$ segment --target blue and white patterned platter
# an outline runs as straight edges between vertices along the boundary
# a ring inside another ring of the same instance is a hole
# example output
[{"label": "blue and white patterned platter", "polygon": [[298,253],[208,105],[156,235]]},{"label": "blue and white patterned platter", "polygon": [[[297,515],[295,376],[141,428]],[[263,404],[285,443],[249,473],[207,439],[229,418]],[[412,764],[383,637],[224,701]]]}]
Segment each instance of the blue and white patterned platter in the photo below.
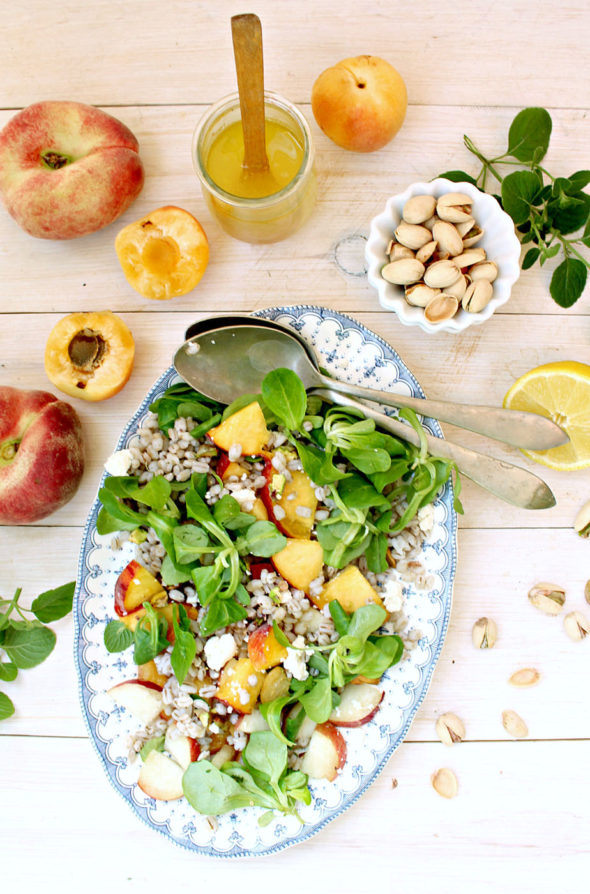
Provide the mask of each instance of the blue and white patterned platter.
[{"label": "blue and white patterned platter", "polygon": [[[269,855],[307,840],[354,803],[383,770],[396,748],[401,744],[425,695],[445,638],[449,619],[456,562],[456,516],[452,506],[452,489],[449,483],[436,502],[434,526],[419,557],[435,584],[428,592],[407,584],[404,589],[405,609],[410,628],[421,631],[421,638],[407,659],[389,670],[382,681],[385,697],[375,717],[363,727],[342,730],[348,746],[348,761],[334,783],[321,780],[311,782],[312,804],[301,809],[303,826],[294,817],[279,816],[264,828],[257,825],[261,809],[250,808],[219,817],[215,823],[196,813],[184,798],[173,802],[156,801],[143,793],[136,784],[139,764],[127,762],[127,737],[138,727],[129,714],[114,704],[106,691],[117,682],[137,677],[135,666],[129,653],[109,654],[103,644],[103,628],[113,617],[114,580],[133,555],[131,543],[114,552],[110,547],[112,535],[102,537],[95,532],[99,503],[95,500],[83,535],[75,600],[75,653],[83,711],[91,737],[108,778],[139,818],[178,845],[202,855],[221,857],[245,857]],[[385,341],[349,317],[322,307],[297,306],[262,310],[255,315],[289,325],[312,345],[323,367],[342,380],[409,395],[424,396],[420,386],[393,349]],[[151,404],[178,377],[171,367],[160,377],[122,433],[117,449],[126,448]],[[437,422],[424,420],[432,434],[442,435]]]}]

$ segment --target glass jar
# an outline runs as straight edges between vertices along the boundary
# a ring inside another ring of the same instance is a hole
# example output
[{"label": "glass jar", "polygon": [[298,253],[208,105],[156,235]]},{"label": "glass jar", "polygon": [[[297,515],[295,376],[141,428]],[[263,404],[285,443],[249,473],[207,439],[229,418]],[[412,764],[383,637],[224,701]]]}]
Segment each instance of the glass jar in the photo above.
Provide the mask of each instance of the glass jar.
[{"label": "glass jar", "polygon": [[[281,173],[275,165],[280,164],[280,155],[273,155],[268,135],[269,127],[287,137],[297,149],[298,165],[292,178],[275,192],[257,197],[247,197],[227,191],[212,178],[210,171],[211,152],[218,139],[233,126],[241,131],[241,112],[237,93],[225,97],[209,108],[195,129],[192,150],[194,169],[200,180],[203,194],[208,206],[225,231],[235,238],[252,243],[268,243],[282,240],[300,228],[308,218],[315,204],[316,182],[314,167],[314,154],[309,126],[300,111],[291,102],[276,94],[265,91],[265,117],[267,124],[267,147],[271,175]],[[242,177],[242,151],[236,148],[232,155],[225,155],[225,164],[235,168],[234,174]]]}]

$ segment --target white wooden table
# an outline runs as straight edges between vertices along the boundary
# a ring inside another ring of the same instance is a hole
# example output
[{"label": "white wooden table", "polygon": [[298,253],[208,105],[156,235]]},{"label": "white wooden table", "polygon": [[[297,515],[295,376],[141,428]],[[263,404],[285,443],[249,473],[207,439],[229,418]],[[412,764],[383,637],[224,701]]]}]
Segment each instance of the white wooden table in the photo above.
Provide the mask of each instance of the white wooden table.
[{"label": "white wooden table", "polygon": [[[40,99],[72,99],[101,106],[123,120],[138,136],[147,174],[144,191],[122,219],[94,235],[64,243],[33,240],[0,212],[0,384],[52,390],[42,367],[45,342],[55,322],[71,311],[110,309],[123,317],[135,336],[137,352],[133,377],[119,395],[96,406],[75,400],[87,437],[87,470],[76,498],[48,519],[32,526],[0,528],[0,590],[5,597],[21,585],[28,597],[75,577],[81,533],[106,458],[147,389],[168,365],[188,323],[220,311],[247,311],[278,304],[312,303],[350,313],[393,344],[430,396],[498,405],[515,378],[538,364],[560,359],[590,362],[590,289],[572,309],[562,312],[548,295],[551,266],[523,273],[508,304],[483,326],[474,326],[461,335],[427,335],[381,310],[363,274],[362,249],[370,221],[391,195],[449,168],[475,169],[461,139],[466,132],[489,154],[502,151],[512,116],[525,105],[547,106],[554,124],[547,166],[558,175],[590,167],[590,20],[587,3],[514,0],[401,3],[310,0],[255,4],[264,26],[266,85],[301,105],[316,141],[320,201],[307,227],[285,242],[257,248],[226,237],[204,207],[190,158],[191,131],[207,105],[235,88],[229,19],[245,5],[224,0],[136,0],[58,5],[25,0],[5,10],[0,41],[0,127],[20,108]],[[111,789],[88,740],[77,696],[71,616],[54,625],[59,641],[49,661],[6,686],[17,706],[16,716],[0,725],[0,842],[2,890],[62,892],[204,890],[356,892],[370,890],[440,892],[585,891],[590,867],[590,686],[590,640],[575,644],[563,632],[562,619],[543,616],[528,604],[527,590],[539,580],[553,580],[566,588],[568,608],[585,610],[583,587],[590,574],[590,545],[572,531],[573,516],[590,494],[590,471],[556,473],[531,463],[514,450],[493,446],[493,452],[542,474],[558,497],[555,508],[537,514],[513,509],[466,482],[453,610],[448,636],[431,688],[405,742],[361,801],[311,841],[267,860],[221,863],[183,852],[143,825]],[[348,55],[377,54],[393,62],[407,82],[410,104],[405,124],[389,147],[367,156],[348,153],[332,144],[316,127],[309,104],[312,82],[322,69]],[[179,204],[199,217],[211,241],[211,265],[194,293],[162,304],[142,299],[128,287],[115,257],[113,239],[121,226],[164,204]],[[447,709],[458,713],[466,723],[467,741],[449,750],[436,739],[433,722]],[[471,624],[484,613],[496,619],[500,637],[494,650],[476,652],[471,643]],[[440,766],[451,766],[460,781],[455,800],[443,800],[431,789],[430,776]],[[529,739],[510,741],[499,719],[504,708],[514,708],[527,720]],[[513,670],[534,665],[542,674],[538,687],[518,691],[506,682]],[[482,446],[481,438],[464,436],[464,443]]]}]

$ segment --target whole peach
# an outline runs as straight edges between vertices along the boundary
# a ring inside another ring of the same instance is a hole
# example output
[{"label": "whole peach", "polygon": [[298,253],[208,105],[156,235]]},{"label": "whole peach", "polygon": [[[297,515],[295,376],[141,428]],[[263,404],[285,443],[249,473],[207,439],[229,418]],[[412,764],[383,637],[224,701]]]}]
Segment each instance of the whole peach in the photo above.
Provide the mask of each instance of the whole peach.
[{"label": "whole peach", "polygon": [[138,153],[138,143],[132,132],[119,120],[95,107],[71,101],[46,101],[31,105],[15,115],[0,133],[0,195],[7,209],[21,227],[32,236],[49,239],[70,239],[93,232],[109,224],[125,211],[141,190],[144,180],[144,169]]},{"label": "whole peach", "polygon": [[37,521],[56,511],[73,497],[79,485],[84,469],[84,450],[81,424],[77,414],[71,406],[45,391],[28,391],[0,385],[0,524],[21,524]]},{"label": "whole peach", "polygon": [[311,98],[313,114],[319,127],[338,145],[346,149],[361,152],[370,152],[383,147],[396,135],[404,120],[407,107],[407,93],[405,84],[399,72],[388,62],[377,56],[363,55],[345,59],[322,72],[313,85]]}]

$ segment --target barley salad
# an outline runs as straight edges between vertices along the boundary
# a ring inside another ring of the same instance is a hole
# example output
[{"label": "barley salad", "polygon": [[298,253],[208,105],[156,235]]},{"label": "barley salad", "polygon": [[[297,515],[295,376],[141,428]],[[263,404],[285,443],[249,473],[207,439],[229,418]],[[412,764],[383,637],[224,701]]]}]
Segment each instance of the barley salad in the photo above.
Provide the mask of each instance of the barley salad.
[{"label": "barley salad", "polygon": [[213,817],[245,806],[266,808],[258,822],[271,822],[274,811],[298,816],[298,804],[310,804],[309,779],[334,780],[347,759],[347,745],[338,728],[362,726],[376,714],[384,694],[378,684],[384,672],[400,661],[416,635],[403,622],[402,584],[404,571],[418,581],[423,569],[407,555],[432,528],[432,503],[453,472],[452,463],[428,454],[422,427],[413,410],[400,413],[421,437],[420,448],[375,429],[375,423],[353,408],[334,406],[307,392],[293,371],[279,368],[265,375],[260,395],[245,395],[225,408],[180,382],[153,403],[139,435],[139,444],[111,457],[109,472],[121,465],[128,474],[108,476],[99,492],[98,534],[128,531],[140,554],[123,569],[114,587],[115,618],[105,627],[104,642],[109,653],[132,649],[139,676],[109,689],[113,701],[129,710],[143,724],[130,744],[130,757],[141,756],[138,785],[148,796],[167,801],[184,796],[198,813]]}]

